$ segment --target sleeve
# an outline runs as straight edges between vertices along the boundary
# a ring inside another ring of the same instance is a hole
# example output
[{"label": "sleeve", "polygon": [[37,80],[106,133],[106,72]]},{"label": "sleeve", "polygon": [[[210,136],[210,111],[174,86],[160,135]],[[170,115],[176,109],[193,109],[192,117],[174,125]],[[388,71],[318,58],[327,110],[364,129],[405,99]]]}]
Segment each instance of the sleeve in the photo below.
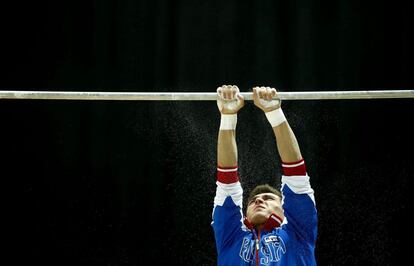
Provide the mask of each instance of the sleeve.
[{"label": "sleeve", "polygon": [[315,243],[317,234],[317,212],[315,203],[314,192],[310,185],[309,177],[306,172],[306,167],[303,159],[299,161],[291,163],[282,163],[283,172],[282,179],[282,185],[281,189],[282,193],[282,204],[286,220],[284,222],[287,230],[291,230],[300,237],[299,238],[309,243]]},{"label": "sleeve", "polygon": [[232,244],[233,242],[242,231],[242,227],[244,227],[242,210],[243,192],[238,176],[237,167],[225,168],[218,167],[217,172],[217,186],[212,217],[212,225],[214,232],[218,254],[227,246]]}]

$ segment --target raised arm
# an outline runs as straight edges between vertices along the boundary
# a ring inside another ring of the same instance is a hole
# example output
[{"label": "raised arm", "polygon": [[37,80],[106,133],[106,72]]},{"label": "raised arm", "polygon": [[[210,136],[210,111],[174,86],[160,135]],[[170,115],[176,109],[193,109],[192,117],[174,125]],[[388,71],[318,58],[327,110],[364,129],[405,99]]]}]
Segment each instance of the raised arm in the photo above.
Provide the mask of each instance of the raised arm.
[{"label": "raised arm", "polygon": [[266,116],[272,127],[276,139],[279,155],[282,161],[283,174],[282,179],[282,185],[283,207],[285,216],[287,220],[286,229],[294,232],[304,241],[313,245],[316,240],[317,228],[317,215],[315,205],[314,192],[310,185],[309,177],[306,171],[305,163],[302,157],[297,140],[281,108],[281,101],[277,99],[277,93],[274,88],[264,87],[255,87],[253,91],[254,102],[257,107],[264,111]]},{"label": "raised arm", "polygon": [[237,169],[237,148],[235,134],[235,130],[237,123],[237,113],[244,105],[244,99],[240,94],[237,86],[228,86],[224,85],[217,89],[218,96],[217,105],[221,115],[221,119],[217,147],[217,188],[214,200],[213,217],[213,221],[212,225],[214,230],[218,253],[221,254],[225,248],[233,243],[241,233],[242,203],[243,190],[239,181]]}]

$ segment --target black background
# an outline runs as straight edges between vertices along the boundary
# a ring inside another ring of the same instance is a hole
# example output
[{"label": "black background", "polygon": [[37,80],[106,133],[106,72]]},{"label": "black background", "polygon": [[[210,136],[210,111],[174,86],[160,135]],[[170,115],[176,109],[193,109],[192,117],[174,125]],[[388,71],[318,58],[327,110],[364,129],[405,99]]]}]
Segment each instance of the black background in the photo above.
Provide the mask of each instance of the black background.
[{"label": "black background", "polygon": [[[160,1],[95,1],[16,2],[1,9],[1,88],[21,90],[132,91],[197,91],[214,92],[221,84],[236,84],[245,92],[255,85],[276,87],[281,91],[411,89],[414,85],[413,60],[412,15],[407,4],[384,1]],[[210,222],[215,188],[216,145],[220,117],[215,102],[52,101],[0,100],[3,204],[2,215],[4,235],[10,235],[6,242],[12,264],[30,263],[44,265],[216,265],[216,251]],[[316,254],[319,265],[406,265],[400,262],[411,258],[409,244],[414,232],[409,217],[412,213],[413,159],[413,99],[378,99],[371,100],[283,101],[283,109],[298,139],[316,195],[319,217],[319,231]],[[264,115],[250,103],[240,112],[237,134],[241,180],[246,193],[256,184],[267,182],[279,185],[280,169],[273,135]]]}]

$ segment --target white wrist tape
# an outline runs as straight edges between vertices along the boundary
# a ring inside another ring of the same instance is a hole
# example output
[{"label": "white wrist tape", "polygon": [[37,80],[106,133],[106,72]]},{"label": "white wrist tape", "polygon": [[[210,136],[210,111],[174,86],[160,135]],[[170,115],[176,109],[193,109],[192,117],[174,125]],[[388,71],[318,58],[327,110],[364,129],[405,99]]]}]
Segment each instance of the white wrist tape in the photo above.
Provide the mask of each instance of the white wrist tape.
[{"label": "white wrist tape", "polygon": [[237,114],[223,114],[221,115],[220,130],[234,130],[236,129],[237,121]]},{"label": "white wrist tape", "polygon": [[281,108],[278,108],[278,109],[268,112],[265,113],[266,116],[268,120],[272,127],[274,127],[278,126],[285,121],[286,121],[286,118]]}]

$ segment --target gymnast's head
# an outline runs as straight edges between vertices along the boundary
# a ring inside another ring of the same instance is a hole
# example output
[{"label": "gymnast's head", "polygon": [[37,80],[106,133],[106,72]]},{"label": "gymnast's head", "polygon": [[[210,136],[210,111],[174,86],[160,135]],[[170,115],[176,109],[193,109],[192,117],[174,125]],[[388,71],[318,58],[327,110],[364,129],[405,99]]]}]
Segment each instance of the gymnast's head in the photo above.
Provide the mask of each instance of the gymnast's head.
[{"label": "gymnast's head", "polygon": [[267,184],[257,186],[251,191],[247,201],[246,208],[246,218],[253,226],[257,228],[261,228],[267,221],[272,214],[275,214],[280,220],[284,220],[284,215],[282,205],[282,197],[280,191],[273,187]]}]

